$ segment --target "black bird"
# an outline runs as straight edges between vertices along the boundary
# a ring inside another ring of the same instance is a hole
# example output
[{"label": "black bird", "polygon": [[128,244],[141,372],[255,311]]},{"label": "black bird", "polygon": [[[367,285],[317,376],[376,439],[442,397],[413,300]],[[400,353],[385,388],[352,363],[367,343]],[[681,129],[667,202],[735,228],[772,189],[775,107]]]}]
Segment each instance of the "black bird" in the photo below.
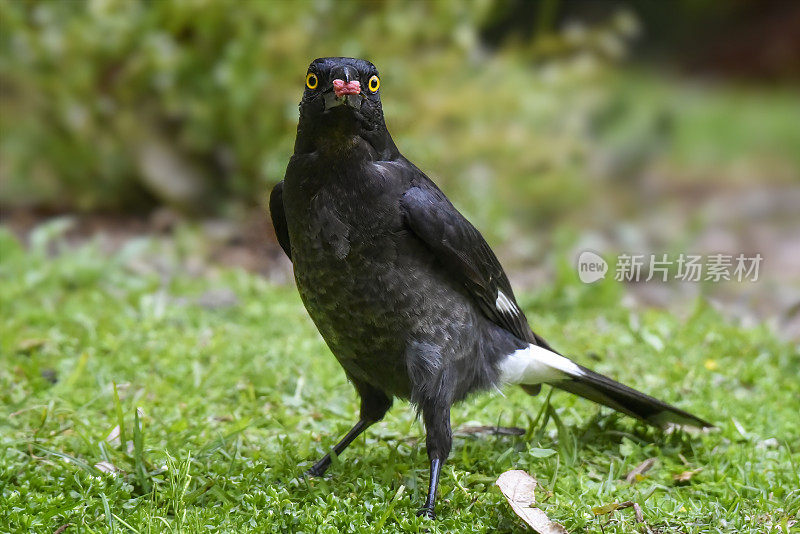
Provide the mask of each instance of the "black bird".
[{"label": "black bird", "polygon": [[[360,420],[333,449],[338,456],[362,432],[385,415],[395,397],[411,400],[421,414],[426,428],[426,447],[430,462],[430,481],[427,498],[419,514],[433,518],[440,469],[451,449],[450,407],[470,394],[516,383],[535,395],[543,382],[586,398],[656,426],[671,424],[710,427],[708,422],[583,367],[556,352],[531,329],[499,261],[477,229],[471,225],[422,171],[400,154],[386,127],[381,105],[379,72],[372,63],[359,59],[334,57],[315,59],[307,70],[294,151],[283,180],[274,187],[270,199],[271,215],[279,243],[293,263],[296,284],[307,311],[360,396]],[[308,471],[309,475],[322,475],[332,462],[328,453]]]}]

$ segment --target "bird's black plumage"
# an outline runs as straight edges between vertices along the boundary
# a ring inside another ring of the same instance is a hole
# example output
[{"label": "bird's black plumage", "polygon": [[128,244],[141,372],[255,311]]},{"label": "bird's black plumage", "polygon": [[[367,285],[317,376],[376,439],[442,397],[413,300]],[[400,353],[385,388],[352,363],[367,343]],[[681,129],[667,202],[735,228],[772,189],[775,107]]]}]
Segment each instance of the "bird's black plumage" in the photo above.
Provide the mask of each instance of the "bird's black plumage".
[{"label": "bird's black plumage", "polygon": [[[370,62],[349,58],[319,58],[310,64],[300,110],[296,144],[283,181],[274,188],[269,203],[278,241],[292,261],[297,287],[310,316],[361,397],[361,419],[334,449],[338,455],[366,427],[383,417],[395,396],[415,402],[426,425],[426,446],[431,462],[431,488],[422,512],[432,517],[439,471],[451,449],[450,406],[471,393],[514,382],[533,390],[544,381],[659,426],[669,422],[709,427],[707,422],[577,365],[559,355],[531,330],[499,261],[478,230],[467,221],[424,173],[400,154],[385,126],[376,69]],[[331,460],[327,455],[310,469],[310,474],[322,474]]]}]

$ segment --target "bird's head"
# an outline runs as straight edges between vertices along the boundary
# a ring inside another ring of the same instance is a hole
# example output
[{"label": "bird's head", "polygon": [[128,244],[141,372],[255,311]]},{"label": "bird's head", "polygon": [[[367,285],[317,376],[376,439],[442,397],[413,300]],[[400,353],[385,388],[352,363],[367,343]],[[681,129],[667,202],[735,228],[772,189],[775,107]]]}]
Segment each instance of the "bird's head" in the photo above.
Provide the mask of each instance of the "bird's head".
[{"label": "bird's head", "polygon": [[367,60],[343,57],[316,58],[309,66],[305,78],[305,87],[300,106],[300,120],[298,128],[298,144],[303,143],[309,150],[316,150],[321,145],[342,147],[352,145],[353,140],[359,138],[367,142],[377,153],[393,144],[386,129],[380,98],[380,78],[376,67]]}]

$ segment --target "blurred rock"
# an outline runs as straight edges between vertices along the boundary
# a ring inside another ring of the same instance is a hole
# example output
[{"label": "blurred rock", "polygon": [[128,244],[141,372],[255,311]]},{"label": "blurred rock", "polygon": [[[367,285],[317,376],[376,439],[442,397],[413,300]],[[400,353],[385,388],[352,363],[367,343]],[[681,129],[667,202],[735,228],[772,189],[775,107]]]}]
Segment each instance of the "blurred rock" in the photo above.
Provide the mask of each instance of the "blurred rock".
[{"label": "blurred rock", "polygon": [[208,179],[198,166],[181,153],[161,135],[151,132],[140,144],[137,151],[137,160],[140,178],[145,187],[163,203],[191,213],[200,211],[210,203],[208,197],[210,190]]},{"label": "blurred rock", "polygon": [[210,309],[230,308],[238,305],[240,301],[238,297],[234,291],[228,288],[221,288],[207,291],[195,300],[196,304],[202,307]]}]

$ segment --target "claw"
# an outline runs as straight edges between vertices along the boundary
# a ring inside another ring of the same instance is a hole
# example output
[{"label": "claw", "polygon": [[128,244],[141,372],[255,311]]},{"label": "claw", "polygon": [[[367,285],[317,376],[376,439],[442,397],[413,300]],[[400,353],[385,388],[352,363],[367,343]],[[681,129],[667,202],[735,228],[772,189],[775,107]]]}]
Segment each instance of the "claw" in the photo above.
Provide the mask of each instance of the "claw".
[{"label": "claw", "polygon": [[319,477],[323,475],[325,473],[326,469],[323,468],[319,468],[315,465],[310,468],[303,473],[307,477]]},{"label": "claw", "polygon": [[433,507],[429,507],[425,506],[418,510],[416,515],[419,517],[424,517],[431,520],[435,520],[436,516]]}]

